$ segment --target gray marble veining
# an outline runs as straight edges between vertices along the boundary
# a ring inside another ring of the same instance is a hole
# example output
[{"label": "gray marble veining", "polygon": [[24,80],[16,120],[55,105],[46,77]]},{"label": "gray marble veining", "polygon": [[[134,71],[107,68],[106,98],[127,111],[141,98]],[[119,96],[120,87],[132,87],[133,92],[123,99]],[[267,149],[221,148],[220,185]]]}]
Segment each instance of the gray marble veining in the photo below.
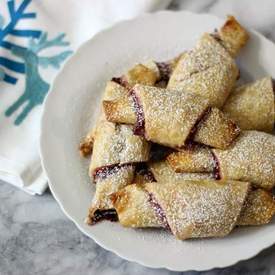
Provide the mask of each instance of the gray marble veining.
[{"label": "gray marble veining", "polygon": [[[45,195],[33,197],[7,184],[0,181],[0,275],[15,275],[42,274],[57,275],[61,274],[72,275],[76,274],[107,275],[135,275],[146,274],[150,275],[199,274],[198,272],[188,272],[182,273],[176,272],[172,272],[162,269],[150,269],[137,264],[125,261],[112,253],[105,250],[100,247],[92,240],[82,234],[70,220],[64,215],[48,190]],[[218,269],[200,273],[209,275],[220,274],[275,274],[275,247],[268,249],[253,259],[239,263],[235,266],[223,269]]]},{"label": "gray marble veining", "polygon": [[[172,272],[162,269],[150,269],[134,263],[128,262],[103,249],[81,233],[72,222],[66,218],[48,190],[45,195],[33,197],[22,192],[7,184],[0,182],[0,275],[9,275],[47,274],[51,275],[64,274],[69,275],[74,274],[113,275],[135,275],[146,274],[150,275],[191,274],[205,274],[209,275],[220,274],[264,274],[275,275],[275,246],[264,251],[254,258],[224,269],[217,269],[205,272]],[[235,14],[247,26],[257,29],[269,38],[275,42],[275,2],[271,0],[254,1],[248,0],[177,0],[172,2],[169,8],[173,10],[185,9],[197,12],[208,12],[223,17],[227,14]]]}]

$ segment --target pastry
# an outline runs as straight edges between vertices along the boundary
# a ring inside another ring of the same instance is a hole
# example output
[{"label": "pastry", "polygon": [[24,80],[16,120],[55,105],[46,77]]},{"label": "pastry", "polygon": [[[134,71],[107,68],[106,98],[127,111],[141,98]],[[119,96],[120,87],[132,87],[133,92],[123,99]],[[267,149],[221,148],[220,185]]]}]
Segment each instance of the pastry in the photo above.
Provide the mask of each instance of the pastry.
[{"label": "pastry", "polygon": [[[201,168],[202,172],[208,171],[208,172],[212,170],[216,179],[230,179],[251,182],[254,186],[270,190],[275,186],[275,136],[263,132],[255,131],[243,131],[230,147],[224,150],[214,149],[208,149],[208,154],[206,149],[202,148],[205,157],[199,159],[194,156],[190,157],[191,153],[198,154],[199,149],[192,152],[192,150],[183,151],[170,154],[167,159],[172,168],[177,172],[190,172],[192,167],[192,166],[197,167],[196,160]],[[191,164],[187,162],[194,162]]]},{"label": "pastry", "polygon": [[175,183],[184,181],[185,180],[199,180],[214,179],[212,171],[208,172],[204,172],[194,173],[190,172],[184,173],[176,173],[170,166],[167,161],[163,160],[162,161],[150,162],[148,165],[149,168],[154,177],[155,180],[159,183],[171,182]]},{"label": "pastry", "polygon": [[223,112],[235,121],[242,130],[256,130],[268,132],[272,132],[274,123],[274,96],[273,85],[271,77],[266,77],[251,83],[240,86],[233,90],[223,107]]},{"label": "pastry", "polygon": [[246,43],[248,39],[248,35],[245,29],[236,21],[234,17],[230,16],[218,33],[212,34],[205,33],[199,40],[194,49],[181,56],[175,69],[172,74],[168,84],[168,89],[180,89],[184,92],[192,92],[208,99],[211,105],[219,108],[222,107],[234,86],[236,81],[239,76],[239,71],[233,58],[236,56],[239,51]]},{"label": "pastry", "polygon": [[264,190],[260,189],[257,189],[250,192],[249,193],[246,199],[245,204],[242,210],[239,218],[237,222],[238,225],[259,225],[268,224],[271,220],[275,214],[275,201],[272,196],[272,194]]},{"label": "pastry", "polygon": [[231,182],[218,183],[214,181],[182,181],[184,182],[159,184],[157,183],[148,183],[141,185],[131,185],[112,195],[111,197],[118,216],[119,221],[123,226],[130,227],[162,227],[168,229],[177,238],[182,240],[192,238],[221,237],[230,233],[236,225],[239,216],[250,188],[249,183],[231,181]]},{"label": "pastry", "polygon": [[91,155],[92,153],[93,146],[94,140],[94,136],[95,128],[93,128],[86,136],[81,142],[79,146],[79,151],[82,157],[87,157]]},{"label": "pastry", "polygon": [[158,62],[151,60],[135,65],[119,77],[113,77],[106,85],[102,100],[102,106],[99,118],[95,126],[83,140],[79,147],[81,155],[85,157],[91,156],[89,174],[95,185],[95,192],[86,222],[91,225],[103,220],[118,221],[125,227],[142,228],[164,228],[181,240],[193,238],[222,237],[227,235],[237,226],[265,225],[271,221],[275,213],[275,201],[271,192],[275,190],[275,137],[270,134],[254,130],[269,132],[273,130],[274,116],[274,96],[272,79],[269,77],[235,88],[235,84],[240,75],[234,59],[248,40],[248,33],[231,15],[220,29],[211,34],[204,33],[193,50],[182,53],[173,59],[163,62]]},{"label": "pastry", "polygon": [[[179,148],[185,145],[190,140],[218,148],[226,148],[236,137],[239,133],[239,129],[234,122],[229,119],[217,108],[210,108],[208,101],[197,95],[190,93],[184,93],[179,90],[171,90],[142,85],[135,85],[131,91],[136,117],[135,130],[135,134],[144,135],[146,139],[156,143],[175,148]],[[121,120],[122,107],[120,111],[115,112],[121,105],[120,101],[103,101],[103,107],[107,120],[118,123],[133,123],[132,118],[125,122],[130,116],[125,115]]]},{"label": "pastry", "polygon": [[135,167],[136,163],[148,161],[149,157],[150,144],[142,137],[136,136],[133,135],[131,127],[126,125],[117,125],[103,120],[97,125],[94,137],[93,151],[89,171],[90,176],[93,178],[96,184],[96,192],[89,212],[88,223],[93,223],[99,220],[106,212],[109,213],[112,208],[112,204],[108,196],[112,193],[117,191],[129,184],[133,182],[135,174]]}]

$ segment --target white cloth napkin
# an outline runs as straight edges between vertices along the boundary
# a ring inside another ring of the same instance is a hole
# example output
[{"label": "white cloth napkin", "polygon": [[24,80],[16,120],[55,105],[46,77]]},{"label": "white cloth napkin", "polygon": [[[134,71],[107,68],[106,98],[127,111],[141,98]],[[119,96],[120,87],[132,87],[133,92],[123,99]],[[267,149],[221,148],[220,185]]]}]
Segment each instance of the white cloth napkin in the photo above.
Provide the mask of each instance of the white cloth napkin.
[{"label": "white cloth napkin", "polygon": [[122,0],[83,0],[79,1],[73,0],[60,1],[48,0],[39,1],[35,0],[1,0],[0,5],[0,122],[0,179],[12,184],[32,194],[42,194],[47,186],[47,181],[41,167],[39,155],[39,143],[40,121],[43,101],[53,80],[60,68],[78,46],[99,31],[117,21],[134,17],[145,12],[150,12],[165,8],[171,0],[140,0],[136,1]]}]

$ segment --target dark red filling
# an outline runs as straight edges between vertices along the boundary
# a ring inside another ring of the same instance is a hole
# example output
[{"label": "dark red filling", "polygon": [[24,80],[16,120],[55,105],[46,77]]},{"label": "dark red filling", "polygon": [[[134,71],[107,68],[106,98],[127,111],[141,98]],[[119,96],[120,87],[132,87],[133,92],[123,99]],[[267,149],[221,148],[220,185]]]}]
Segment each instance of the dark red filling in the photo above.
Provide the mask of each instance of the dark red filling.
[{"label": "dark red filling", "polygon": [[206,120],[208,115],[210,114],[211,110],[211,108],[207,108],[197,119],[188,136],[185,142],[185,146],[186,145],[194,143],[196,144],[193,140],[198,129],[201,123]]},{"label": "dark red filling", "polygon": [[213,159],[214,164],[213,175],[214,179],[219,180],[221,179],[220,167],[219,162],[217,157],[212,150],[211,152]]},{"label": "dark red filling", "polygon": [[128,166],[132,166],[132,164],[112,164],[114,165],[109,165],[100,167],[94,170],[93,175],[95,182],[99,179],[104,179],[113,174],[119,171],[120,168]]},{"label": "dark red filling", "polygon": [[110,80],[112,81],[126,88],[130,87],[129,86],[129,84],[128,81],[124,78],[126,77],[122,76],[120,77],[114,77]]},{"label": "dark red filling", "polygon": [[101,210],[99,209],[95,211],[92,220],[92,224],[94,224],[103,220],[108,220],[114,222],[118,221],[118,217],[117,213],[115,209],[111,209]]},{"label": "dark red filling", "polygon": [[151,206],[152,206],[154,210],[161,222],[164,228],[170,231],[171,231],[170,227],[169,225],[165,214],[164,211],[160,205],[156,200],[153,194],[152,193],[148,193],[149,195],[149,202]]},{"label": "dark red filling", "polygon": [[153,174],[149,169],[146,163],[138,163],[136,167],[136,174],[144,176],[146,181],[151,182],[156,182],[156,180]]},{"label": "dark red filling", "polygon": [[131,88],[130,93],[131,98],[132,96],[135,111],[136,115],[136,122],[134,126],[134,131],[133,129],[134,134],[140,136],[144,136],[145,132],[145,120],[143,110],[139,100],[133,88],[132,90]]}]

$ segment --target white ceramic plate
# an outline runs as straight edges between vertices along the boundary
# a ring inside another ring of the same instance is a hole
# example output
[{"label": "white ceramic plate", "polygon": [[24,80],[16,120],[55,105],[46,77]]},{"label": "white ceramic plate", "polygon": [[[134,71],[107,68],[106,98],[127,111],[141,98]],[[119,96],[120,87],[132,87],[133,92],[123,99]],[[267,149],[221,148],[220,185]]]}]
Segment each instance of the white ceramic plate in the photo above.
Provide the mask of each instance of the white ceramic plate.
[{"label": "white ceramic plate", "polygon": [[[199,15],[188,12],[169,12],[165,11],[150,15],[145,15],[136,19],[120,23],[98,34],[82,46],[69,61],[57,78],[45,103],[42,122],[41,145],[41,154],[43,165],[49,180],[51,190],[63,210],[82,232],[92,238],[101,246],[128,260],[137,262],[146,266],[157,268],[164,267],[175,271],[198,270],[205,270],[216,267],[224,267],[253,256],[275,242],[275,223],[260,228],[244,228],[236,230],[228,237],[221,239],[216,239],[181,241],[176,240],[166,232],[159,230],[135,230],[122,228],[118,223],[103,222],[91,227],[84,223],[94,190],[87,175],[88,163],[79,156],[78,145],[80,140],[92,125],[99,107],[100,98],[106,81],[114,76],[118,76],[127,68],[138,62],[152,58],[156,60],[165,60],[172,57],[186,49],[190,49],[201,34],[206,31],[211,31],[220,26],[225,21],[210,15]],[[241,75],[254,80],[268,74],[275,76],[275,46],[258,33],[251,31],[251,40],[239,58],[239,62],[241,69]]]}]

